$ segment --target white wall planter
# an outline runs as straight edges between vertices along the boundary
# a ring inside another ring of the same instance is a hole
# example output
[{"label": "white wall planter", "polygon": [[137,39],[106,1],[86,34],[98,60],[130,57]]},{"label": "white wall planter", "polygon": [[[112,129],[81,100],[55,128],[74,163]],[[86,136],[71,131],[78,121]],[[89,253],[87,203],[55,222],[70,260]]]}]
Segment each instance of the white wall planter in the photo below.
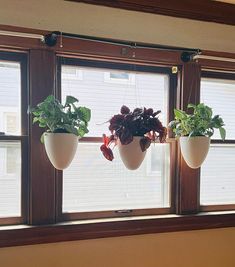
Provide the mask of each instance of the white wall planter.
[{"label": "white wall planter", "polygon": [[77,149],[78,141],[78,136],[75,135],[70,133],[44,133],[44,142],[47,155],[52,164],[56,169],[61,170],[62,170],[68,167],[72,161],[75,155]]},{"label": "white wall planter", "polygon": [[194,169],[198,168],[201,166],[205,159],[208,153],[210,144],[210,139],[209,137],[201,136],[197,136],[193,137],[180,137],[180,145],[182,154],[188,166]]},{"label": "white wall planter", "polygon": [[122,145],[119,139],[118,139],[117,143],[120,155],[123,162],[127,169],[131,170],[135,170],[139,168],[145,157],[146,153],[147,150],[146,149],[143,153],[140,146],[140,139],[143,137],[135,136],[137,137],[133,137],[133,141],[130,144],[126,145]]}]

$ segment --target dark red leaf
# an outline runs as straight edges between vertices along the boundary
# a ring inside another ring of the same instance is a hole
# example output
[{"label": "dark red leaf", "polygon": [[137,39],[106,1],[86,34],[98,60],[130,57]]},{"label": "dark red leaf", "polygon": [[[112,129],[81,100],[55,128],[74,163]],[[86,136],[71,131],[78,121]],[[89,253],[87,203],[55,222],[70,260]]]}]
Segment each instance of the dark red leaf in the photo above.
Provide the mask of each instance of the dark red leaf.
[{"label": "dark red leaf", "polygon": [[126,114],[130,113],[130,109],[126,106],[124,104],[121,108],[120,112],[122,113],[120,114]]},{"label": "dark red leaf", "polygon": [[107,148],[104,144],[100,146],[100,150],[101,150],[104,156],[107,160],[112,161],[114,157],[113,154],[112,150],[108,147]]},{"label": "dark red leaf", "polygon": [[152,116],[155,117],[162,112],[159,110],[158,111],[153,113]]},{"label": "dark red leaf", "polygon": [[131,132],[127,129],[124,129],[120,134],[118,137],[119,137],[120,141],[122,144],[122,145],[126,145],[133,141],[133,136]]},{"label": "dark red leaf", "polygon": [[142,152],[143,152],[149,148],[151,144],[151,139],[148,137],[144,137],[140,139],[140,145]]}]

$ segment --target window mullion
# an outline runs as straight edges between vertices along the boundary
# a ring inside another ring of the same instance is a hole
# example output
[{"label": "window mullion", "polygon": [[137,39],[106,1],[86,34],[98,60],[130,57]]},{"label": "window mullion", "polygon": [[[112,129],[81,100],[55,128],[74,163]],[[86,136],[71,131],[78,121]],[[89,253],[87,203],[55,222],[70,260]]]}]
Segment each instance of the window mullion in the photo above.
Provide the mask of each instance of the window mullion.
[{"label": "window mullion", "polygon": [[[177,196],[177,214],[186,214],[197,213],[200,208],[200,196],[199,198],[200,190],[200,168],[196,169],[192,169],[188,167],[183,158],[178,147],[178,167]],[[178,100],[178,107],[186,111],[188,103],[198,104],[200,100],[200,81],[201,71],[200,67],[197,63],[193,62],[191,63],[183,64],[182,73],[181,88],[179,88],[180,92],[180,96]]]},{"label": "window mullion", "polygon": [[[31,119],[30,132],[30,204],[30,213],[29,224],[42,224],[55,223],[55,170],[47,158],[44,147],[40,142],[40,137],[43,132],[44,131],[32,123]],[[51,51],[34,49],[30,51],[30,105],[33,107],[44,100],[48,95],[53,94],[55,85],[55,53]]]}]

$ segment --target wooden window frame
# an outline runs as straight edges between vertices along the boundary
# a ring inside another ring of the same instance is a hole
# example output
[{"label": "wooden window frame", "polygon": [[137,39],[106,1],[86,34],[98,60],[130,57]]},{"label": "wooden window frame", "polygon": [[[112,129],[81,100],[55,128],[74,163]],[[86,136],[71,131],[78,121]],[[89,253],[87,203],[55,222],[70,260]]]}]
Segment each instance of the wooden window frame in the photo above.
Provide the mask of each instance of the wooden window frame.
[{"label": "wooden window frame", "polygon": [[[25,210],[28,215],[24,222],[14,222],[21,224],[13,226],[11,221],[5,221],[6,226],[0,226],[0,247],[23,245],[95,238],[152,233],[230,227],[235,227],[235,211],[213,212],[201,212],[199,200],[199,171],[190,169],[181,157],[178,144],[175,146],[176,152],[175,179],[174,183],[175,193],[175,204],[176,214],[159,215],[118,218],[81,220],[70,222],[58,222],[59,208],[56,200],[61,196],[59,191],[57,173],[48,160],[43,146],[40,142],[40,137],[43,132],[38,126],[32,124],[32,118],[30,114],[29,127],[29,138],[25,138],[24,144],[28,151],[27,160],[28,164],[23,170],[29,173],[29,180],[25,182],[25,195],[28,200]],[[178,90],[173,92],[170,101],[170,106],[185,109],[188,102],[197,103],[199,99],[200,90],[197,85],[190,94],[187,87],[191,85],[191,80],[195,78],[194,70],[190,62],[183,64],[180,58],[182,52],[164,51],[144,48],[124,47],[127,53],[123,54],[121,46],[113,44],[67,38],[63,37],[63,48],[58,44],[54,47],[49,47],[37,40],[28,38],[5,36],[0,38],[0,50],[9,53],[17,52],[28,55],[28,80],[25,80],[25,86],[29,85],[28,93],[30,106],[34,106],[51,94],[56,94],[56,88],[57,56],[62,56],[95,60],[117,62],[164,67],[174,66],[178,67],[177,79],[171,81]],[[207,62],[199,60],[202,65],[213,69],[223,70],[229,67],[234,70],[235,64],[230,62]],[[41,30],[25,29],[0,25],[0,29],[42,34],[49,33]],[[235,58],[235,54],[223,53],[226,57]],[[218,56],[218,52],[205,51],[205,54],[213,54]],[[173,109],[170,115],[173,119]],[[194,83],[198,82],[197,78]]]},{"label": "wooden window frame", "polygon": [[[91,212],[80,212],[62,213],[62,194],[63,188],[62,183],[63,175],[62,171],[57,171],[57,219],[58,222],[62,221],[66,221],[88,219],[92,219],[120,217],[130,217],[137,216],[170,214],[175,213],[175,205],[174,192],[175,176],[176,142],[174,138],[170,138],[166,141],[170,146],[170,156],[171,160],[170,167],[170,208],[132,209],[131,213],[127,212],[120,212],[113,210],[109,211]],[[120,63],[109,61],[96,61],[87,59],[83,59],[59,56],[57,59],[57,97],[61,100],[61,78],[62,74],[61,69],[63,65],[66,66],[88,67],[110,71],[110,70],[131,71],[137,71],[143,73],[152,73],[168,75],[169,81],[168,96],[168,121],[172,121],[173,117],[172,111],[174,107],[173,103],[177,102],[174,98],[176,94],[176,83],[177,75],[173,74],[170,66],[162,67],[145,64],[140,65],[127,63]],[[102,143],[102,137],[84,137],[78,142],[89,142]]]},{"label": "wooden window frame", "polygon": [[[203,70],[202,73],[201,77],[204,78],[220,79],[225,80],[231,80],[235,81],[235,73],[229,72],[228,71],[230,70],[224,71],[220,71],[220,72],[213,70]],[[217,211],[228,211],[235,210],[235,203],[233,204],[228,204],[208,205],[200,205],[200,211],[204,212]],[[235,144],[235,139],[225,139],[225,141],[223,141],[219,139],[212,139],[211,142],[213,144]]]},{"label": "wooden window frame", "polygon": [[9,224],[13,225],[16,224],[22,224],[27,223],[28,217],[28,157],[28,139],[29,141],[28,132],[28,118],[27,114],[28,104],[28,82],[27,59],[27,54],[25,53],[10,52],[0,51],[0,60],[11,62],[16,62],[20,64],[21,86],[21,135],[0,135],[0,142],[12,142],[16,141],[20,142],[21,146],[21,216],[17,217],[10,217],[0,218],[0,225],[4,225]]}]

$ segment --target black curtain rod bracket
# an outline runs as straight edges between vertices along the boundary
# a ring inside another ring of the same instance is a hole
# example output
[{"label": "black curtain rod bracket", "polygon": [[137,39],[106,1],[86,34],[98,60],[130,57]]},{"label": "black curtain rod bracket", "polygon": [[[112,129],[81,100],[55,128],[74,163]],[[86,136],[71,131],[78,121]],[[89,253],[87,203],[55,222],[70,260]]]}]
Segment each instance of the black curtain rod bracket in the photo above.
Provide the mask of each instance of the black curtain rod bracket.
[{"label": "black curtain rod bracket", "polygon": [[58,36],[59,32],[55,31],[51,33],[44,36],[44,40],[43,41],[47,46],[52,47],[56,45],[57,43]]}]

